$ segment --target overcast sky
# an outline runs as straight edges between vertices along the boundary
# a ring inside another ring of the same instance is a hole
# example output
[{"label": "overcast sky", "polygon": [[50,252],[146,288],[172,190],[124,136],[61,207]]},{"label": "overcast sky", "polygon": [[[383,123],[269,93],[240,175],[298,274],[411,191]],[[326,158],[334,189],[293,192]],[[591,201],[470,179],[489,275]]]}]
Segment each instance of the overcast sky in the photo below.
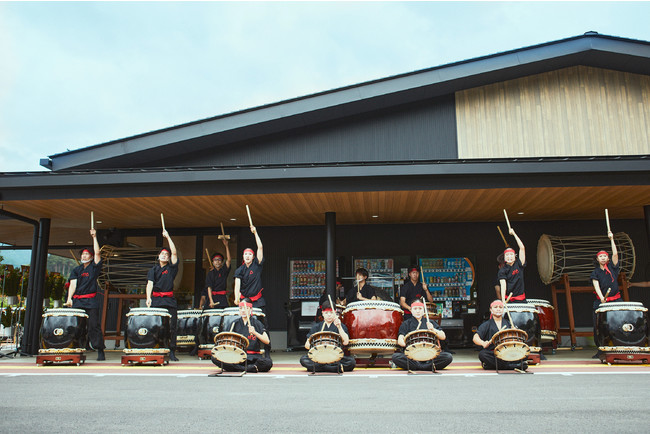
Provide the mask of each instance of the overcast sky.
[{"label": "overcast sky", "polygon": [[603,34],[650,41],[650,2],[203,2],[60,2],[0,2],[0,171],[40,171],[39,160],[50,155],[255,106],[384,77],[596,31]]}]

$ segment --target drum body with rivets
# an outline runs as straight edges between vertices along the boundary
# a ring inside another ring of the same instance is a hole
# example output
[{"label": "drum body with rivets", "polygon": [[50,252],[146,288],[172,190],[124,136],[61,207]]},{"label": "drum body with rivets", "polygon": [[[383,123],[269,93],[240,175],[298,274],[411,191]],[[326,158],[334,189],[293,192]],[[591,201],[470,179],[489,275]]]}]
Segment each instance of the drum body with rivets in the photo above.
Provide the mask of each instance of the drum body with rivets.
[{"label": "drum body with rivets", "polygon": [[85,349],[88,341],[87,328],[88,316],[83,309],[61,308],[49,309],[42,315],[43,319],[40,332],[41,338],[41,348],[46,349],[78,348]]},{"label": "drum body with rivets", "polygon": [[171,316],[167,310],[162,308],[132,308],[127,315],[126,349],[146,349],[169,348],[170,336],[170,322]]}]

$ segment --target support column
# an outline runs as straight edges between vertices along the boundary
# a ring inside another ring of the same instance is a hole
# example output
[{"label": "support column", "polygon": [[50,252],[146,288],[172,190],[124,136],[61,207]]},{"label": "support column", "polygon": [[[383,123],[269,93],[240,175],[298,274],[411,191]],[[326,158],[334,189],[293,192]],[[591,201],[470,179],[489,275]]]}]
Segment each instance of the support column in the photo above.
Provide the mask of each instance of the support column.
[{"label": "support column", "polygon": [[197,235],[195,243],[195,262],[194,285],[194,299],[193,304],[194,308],[201,308],[199,304],[201,296],[201,292],[204,286],[205,282],[205,275],[204,271],[202,267],[203,249],[204,251],[203,235]]},{"label": "support column", "polygon": [[645,223],[646,235],[648,243],[649,248],[650,246],[650,205],[645,205],[644,208],[644,217]]},{"label": "support column", "polygon": [[336,245],[335,241],[336,235],[336,212],[325,212],[326,232],[326,288],[327,292],[331,298],[333,303],[336,303],[336,296],[335,292],[336,288]]},{"label": "support column", "polygon": [[[31,355],[37,354],[39,347],[39,334],[42,316],[43,294],[43,288],[45,279],[51,220],[48,218],[39,219],[38,234],[36,241],[36,246],[33,246],[32,255],[32,259],[34,262],[30,267],[30,276],[28,286],[27,301],[24,333],[21,347],[24,352]],[[34,255],[34,247],[36,252]]]}]

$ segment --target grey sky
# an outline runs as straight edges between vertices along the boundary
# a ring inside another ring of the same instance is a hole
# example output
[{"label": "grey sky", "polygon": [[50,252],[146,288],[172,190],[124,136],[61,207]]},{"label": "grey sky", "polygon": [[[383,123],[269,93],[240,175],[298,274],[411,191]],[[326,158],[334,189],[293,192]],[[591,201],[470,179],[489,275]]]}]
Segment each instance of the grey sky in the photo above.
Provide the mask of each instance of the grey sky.
[{"label": "grey sky", "polygon": [[326,3],[304,2],[203,2],[195,3],[69,2],[0,2],[0,171],[22,171],[45,170],[38,165],[39,159],[53,154],[276,101],[415,70],[596,31],[603,34],[650,41],[650,2],[336,2]]}]

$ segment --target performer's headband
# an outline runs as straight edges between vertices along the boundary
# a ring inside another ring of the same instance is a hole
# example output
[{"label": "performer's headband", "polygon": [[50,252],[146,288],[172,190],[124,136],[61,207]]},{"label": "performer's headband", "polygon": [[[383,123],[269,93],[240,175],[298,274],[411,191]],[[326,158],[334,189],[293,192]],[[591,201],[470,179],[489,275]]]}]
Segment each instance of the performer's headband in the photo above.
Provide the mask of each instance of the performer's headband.
[{"label": "performer's headband", "polygon": [[417,271],[419,272],[418,268],[416,267],[411,267],[408,272],[409,272],[409,273],[413,271]]},{"label": "performer's headband", "polygon": [[416,300],[411,304],[411,308],[416,307],[420,307],[424,308],[424,303]]},{"label": "performer's headband", "polygon": [[503,307],[504,305],[503,301],[499,300],[495,300],[490,304],[490,308],[497,306],[499,306]]},{"label": "performer's headband", "polygon": [[162,248],[159,253],[160,254],[165,251],[169,252],[167,253],[171,255],[171,253],[170,249],[166,248]]},{"label": "performer's headband", "polygon": [[511,248],[506,248],[508,249],[505,249],[503,253],[504,253],[504,255],[511,252],[512,253],[514,254],[515,252],[515,250]]},{"label": "performer's headband", "polygon": [[333,309],[330,307],[325,307],[327,308],[323,308],[322,311],[323,312],[333,312]]},{"label": "performer's headband", "polygon": [[253,306],[253,304],[245,301],[241,301],[239,304],[240,307],[245,307],[252,308]]},{"label": "performer's headband", "polygon": [[609,257],[608,253],[606,251],[602,250],[598,252],[597,255],[597,256],[604,255],[607,257]]},{"label": "performer's headband", "polygon": [[82,253],[87,252],[91,255],[93,255],[93,254],[90,250],[85,248],[86,249],[82,249],[80,252],[80,254],[84,254]]},{"label": "performer's headband", "polygon": [[223,262],[224,256],[222,254],[218,253],[217,253],[213,255],[212,260],[213,261],[218,258],[220,258]]},{"label": "performer's headband", "polygon": [[253,249],[249,248],[245,248],[247,249],[244,249],[243,253],[245,254],[247,252],[251,252],[249,253],[253,254],[255,253]]}]

